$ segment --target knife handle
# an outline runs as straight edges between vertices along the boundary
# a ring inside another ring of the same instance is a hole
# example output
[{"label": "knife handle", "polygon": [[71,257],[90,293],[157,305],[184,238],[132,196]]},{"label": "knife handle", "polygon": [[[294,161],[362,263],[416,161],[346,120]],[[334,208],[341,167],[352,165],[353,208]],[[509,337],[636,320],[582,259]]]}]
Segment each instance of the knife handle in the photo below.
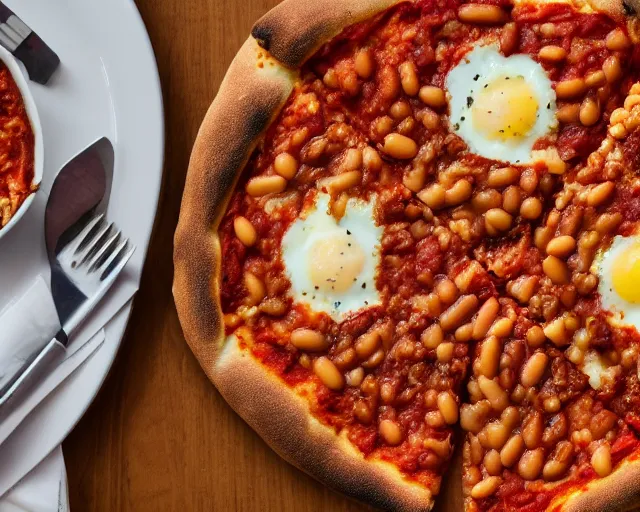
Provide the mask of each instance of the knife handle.
[{"label": "knife handle", "polygon": [[59,363],[66,355],[66,348],[56,337],[48,343],[30,364],[26,364],[20,371],[17,378],[8,389],[4,392],[0,398],[0,408],[21,393],[27,391],[34,385],[42,382],[50,372],[55,363]]}]

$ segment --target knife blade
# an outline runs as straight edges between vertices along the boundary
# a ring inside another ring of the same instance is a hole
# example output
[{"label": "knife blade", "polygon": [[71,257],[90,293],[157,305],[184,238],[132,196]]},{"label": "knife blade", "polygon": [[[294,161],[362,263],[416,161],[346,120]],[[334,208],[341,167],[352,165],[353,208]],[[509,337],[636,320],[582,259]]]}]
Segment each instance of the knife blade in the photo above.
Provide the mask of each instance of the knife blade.
[{"label": "knife blade", "polygon": [[45,212],[45,239],[49,261],[52,269],[51,280],[51,290],[61,323],[63,326],[76,309],[74,297],[79,292],[64,276],[56,260],[57,252],[77,235],[84,226],[83,219],[94,213],[106,211],[111,189],[114,161],[114,149],[108,138],[102,138],[95,142],[65,165],[57,176],[50,193]]},{"label": "knife blade", "polygon": [[0,2],[0,43],[19,60],[23,62],[31,80],[46,86],[60,64],[60,60],[57,54],[7,6]]}]

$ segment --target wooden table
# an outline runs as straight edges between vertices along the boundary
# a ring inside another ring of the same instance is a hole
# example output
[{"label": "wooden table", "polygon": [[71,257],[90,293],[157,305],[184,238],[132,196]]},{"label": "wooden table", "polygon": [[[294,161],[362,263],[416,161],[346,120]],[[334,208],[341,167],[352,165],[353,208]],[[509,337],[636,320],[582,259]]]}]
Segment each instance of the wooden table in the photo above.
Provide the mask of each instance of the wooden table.
[{"label": "wooden table", "polygon": [[[177,220],[190,151],[199,126],[233,56],[247,36],[253,23],[279,0],[136,0],[149,32],[156,53],[164,95],[167,126],[165,179],[155,229],[141,286],[128,330],[113,368],[95,402],[64,444],[72,511],[112,512],[117,511],[249,511],[264,512],[355,511],[367,509],[333,492],[283,461],[230,409],[205,376],[184,341],[171,294],[172,274],[172,239]],[[459,491],[447,496],[449,489],[442,492],[448,510],[461,510]]]}]

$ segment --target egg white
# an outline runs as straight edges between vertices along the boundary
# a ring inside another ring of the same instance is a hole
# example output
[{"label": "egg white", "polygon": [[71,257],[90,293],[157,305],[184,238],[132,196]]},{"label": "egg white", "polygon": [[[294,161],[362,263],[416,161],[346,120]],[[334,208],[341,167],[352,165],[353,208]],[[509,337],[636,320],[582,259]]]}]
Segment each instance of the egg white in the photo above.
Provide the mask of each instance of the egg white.
[{"label": "egg white", "polygon": [[[315,205],[292,224],[285,234],[282,241],[282,257],[287,275],[291,282],[290,293],[295,302],[306,304],[315,312],[326,312],[335,322],[341,322],[351,314],[358,311],[381,303],[381,298],[376,286],[376,276],[378,271],[380,258],[380,240],[384,229],[376,224],[374,214],[375,195],[369,202],[354,198],[348,200],[344,216],[338,223],[331,214],[329,208],[330,196],[320,192],[316,198]],[[317,242],[334,236],[344,236],[345,232],[361,248],[365,256],[363,270],[346,292],[316,290],[308,271],[310,253]]]},{"label": "egg white", "polygon": [[[531,153],[535,142],[541,137],[553,130],[558,125],[555,117],[556,107],[556,96],[550,80],[541,65],[526,55],[513,55],[505,58],[495,46],[477,46],[455,67],[450,72],[445,83],[450,97],[450,126],[467,144],[471,152],[489,159],[516,164],[527,164],[533,161]],[[522,76],[535,94],[538,105],[538,115],[535,124],[527,135],[505,141],[488,139],[474,129],[471,113],[471,105],[468,98],[474,99],[481,90],[496,80],[505,76]]]},{"label": "egg white", "polygon": [[602,305],[603,309],[608,311],[613,315],[608,319],[612,325],[633,327],[637,329],[640,328],[640,304],[634,304],[627,301],[616,293],[613,283],[613,275],[615,262],[623,251],[631,246],[640,242],[640,235],[628,236],[630,237],[615,236],[609,248],[597,254],[591,268],[591,272],[597,275],[599,279],[598,291],[601,297]]}]

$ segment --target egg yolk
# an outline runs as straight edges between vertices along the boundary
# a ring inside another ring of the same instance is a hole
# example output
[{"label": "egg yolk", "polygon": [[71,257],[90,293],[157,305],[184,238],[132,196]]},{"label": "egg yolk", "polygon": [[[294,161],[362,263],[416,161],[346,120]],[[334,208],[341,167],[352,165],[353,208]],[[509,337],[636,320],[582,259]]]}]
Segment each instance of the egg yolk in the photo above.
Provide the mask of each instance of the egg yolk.
[{"label": "egg yolk", "polygon": [[500,140],[504,141],[526,136],[536,124],[539,106],[536,96],[530,86],[522,76],[511,77],[503,76],[486,85],[476,94],[475,98],[469,98],[467,102],[473,101],[471,110],[474,129],[488,140]]},{"label": "egg yolk", "polygon": [[640,243],[636,243],[622,250],[613,263],[613,272],[612,281],[613,287],[616,292],[621,298],[630,303],[636,304],[640,303]]},{"label": "egg yolk", "polygon": [[365,261],[365,255],[363,250],[352,237],[345,233],[331,236],[318,241],[311,247],[308,259],[308,270],[310,279],[316,290],[328,292],[345,292],[353,286],[364,267]]}]

